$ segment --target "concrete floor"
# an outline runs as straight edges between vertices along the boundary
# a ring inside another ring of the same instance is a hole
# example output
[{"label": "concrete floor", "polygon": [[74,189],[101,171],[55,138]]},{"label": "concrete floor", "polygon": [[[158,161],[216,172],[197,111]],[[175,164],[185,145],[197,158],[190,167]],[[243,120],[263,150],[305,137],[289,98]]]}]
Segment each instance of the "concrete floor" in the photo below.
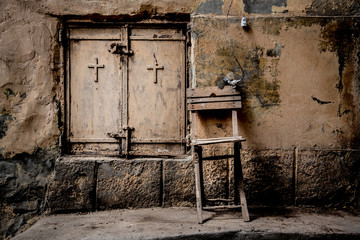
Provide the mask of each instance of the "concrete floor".
[{"label": "concrete floor", "polygon": [[291,208],[270,210],[266,209],[250,209],[251,222],[243,222],[239,212],[222,213],[218,212],[204,212],[206,221],[202,225],[197,224],[196,208],[152,208],[148,209],[102,211],[83,214],[64,214],[44,216],[26,231],[16,236],[14,240],[27,239],[45,240],[70,239],[104,239],[108,240],[119,239],[360,239],[360,215],[337,211],[324,211],[317,209],[307,209]]}]

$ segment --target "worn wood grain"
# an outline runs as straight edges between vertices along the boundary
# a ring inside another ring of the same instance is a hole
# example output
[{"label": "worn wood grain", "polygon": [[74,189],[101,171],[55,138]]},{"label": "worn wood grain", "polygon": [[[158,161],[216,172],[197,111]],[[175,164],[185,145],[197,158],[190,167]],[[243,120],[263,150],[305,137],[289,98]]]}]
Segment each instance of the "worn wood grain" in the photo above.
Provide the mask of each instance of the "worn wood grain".
[{"label": "worn wood grain", "polygon": [[131,36],[130,38],[131,40],[135,40],[136,42],[136,40],[151,41],[184,41],[185,39],[185,37],[170,37],[156,38],[152,37],[138,36]]},{"label": "worn wood grain", "polygon": [[195,179],[196,195],[197,211],[198,223],[201,224],[203,223],[203,218],[202,213],[203,205],[202,198],[203,200],[202,191],[202,185],[203,187],[202,181],[202,177],[201,179],[202,174],[201,155],[201,148],[197,146],[192,146],[192,156],[194,163]]},{"label": "worn wood grain", "polygon": [[234,202],[234,198],[227,199],[223,198],[216,198],[212,199],[206,199],[206,201],[211,202]]},{"label": "worn wood grain", "polygon": [[230,143],[243,141],[247,140],[241,137],[243,136],[235,136],[233,137],[227,137],[215,138],[197,139],[192,140],[191,145],[195,146],[196,145],[206,145],[211,144],[226,143]]},{"label": "worn wood grain", "polygon": [[[182,30],[174,29],[147,28],[136,26],[112,26],[103,28],[90,28],[74,27],[68,29],[69,48],[67,66],[68,80],[67,85],[67,138],[71,147],[79,153],[84,149],[88,152],[106,152],[106,149],[113,149],[113,144],[117,143],[122,154],[148,155],[155,156],[164,155],[175,156],[184,154],[185,148],[185,79],[186,75],[185,62],[185,37]],[[114,137],[121,131],[125,125],[135,127],[121,138]],[[135,53],[131,55],[123,55],[122,51],[127,52],[131,50]],[[118,44],[120,48],[113,52],[114,44]],[[158,71],[154,66],[162,69]],[[152,41],[147,41],[152,37]]]},{"label": "worn wood grain", "polygon": [[[185,91],[185,43],[182,41],[148,41],[140,39],[131,43],[131,49],[135,54],[129,58],[128,69],[128,124],[135,128],[132,134],[131,141],[137,141],[143,139],[185,139],[185,104],[182,93]],[[131,33],[139,37],[165,34],[174,34],[174,30],[148,29],[136,29]],[[153,143],[142,143],[138,142],[137,155],[152,154],[147,151],[157,151],[148,145]],[[171,155],[182,154],[182,152],[170,153],[178,148],[172,146],[167,146],[163,145],[159,151]],[[162,67],[160,71],[150,70],[151,66],[155,66]],[[142,148],[146,152],[140,152]],[[173,145],[174,142],[169,143]]]},{"label": "worn wood grain", "polygon": [[215,102],[219,102],[236,101],[241,101],[241,96],[226,96],[224,97],[215,97],[197,98],[188,98],[187,102],[188,104],[190,103],[194,104],[195,103],[200,103]]},{"label": "worn wood grain", "polygon": [[86,40],[119,40],[123,39],[122,33],[122,29],[120,28],[70,28],[69,31],[69,39]]},{"label": "worn wood grain", "polygon": [[[99,139],[110,138],[106,133],[116,133],[120,131],[121,102],[121,98],[119,94],[121,91],[121,74],[119,56],[107,52],[112,42],[110,41],[96,41],[78,40],[80,41],[70,41],[69,86],[69,125],[70,136],[75,139]],[[98,80],[96,83],[94,80],[94,70],[88,67],[97,57],[100,64],[104,64],[104,68],[100,69],[97,74]]]},{"label": "worn wood grain", "polygon": [[239,91],[238,91],[230,86],[226,86],[222,89],[219,88],[215,86],[211,87],[201,88],[188,88],[187,91],[187,97],[192,97],[190,98],[197,97],[208,97],[221,96],[225,96],[240,95]]},{"label": "worn wood grain", "polygon": [[238,124],[238,119],[237,110],[232,110],[232,124],[233,132],[233,136],[237,136],[239,135]]},{"label": "worn wood grain", "polygon": [[240,101],[236,102],[211,102],[207,103],[191,104],[189,106],[189,110],[196,111],[207,110],[211,110],[230,109],[238,109],[242,107],[242,105]]},{"label": "worn wood grain", "polygon": [[[240,159],[240,142],[246,140],[239,135],[238,122],[238,116],[237,109],[241,108],[241,98],[235,89],[228,86],[221,90],[216,87],[208,87],[204,89],[194,88],[187,89],[187,98],[188,108],[191,112],[193,124],[193,137],[191,142],[193,157],[195,165],[196,191],[197,200],[202,197],[203,185],[198,179],[202,173],[202,169],[197,165],[203,161],[201,154],[201,147],[199,152],[195,152],[195,149],[201,145],[205,145],[223,143],[234,143],[234,156],[226,156],[224,158],[233,157],[234,159],[235,198],[231,199],[218,198],[212,199],[204,199],[205,202],[220,202],[233,203],[232,205],[204,207],[200,208],[203,203],[199,201],[197,205],[198,215],[198,222],[202,224],[202,210],[212,210],[223,209],[242,208],[243,221],[250,221],[245,194],[243,181],[243,177]],[[196,115],[201,113],[199,112],[203,110],[216,110],[220,109],[232,109],[232,117],[233,137],[227,137],[199,139],[195,138],[196,128]],[[212,156],[205,159],[208,160],[216,160],[223,159],[224,156]],[[240,198],[241,205],[236,205],[239,201],[239,196]]]},{"label": "worn wood grain", "polygon": [[235,177],[234,175],[235,184],[235,188],[237,184],[238,186],[238,192],[240,196],[240,201],[242,209],[242,217],[245,222],[250,221],[250,219],[248,209],[246,196],[245,192],[243,176],[242,167],[240,156],[240,152],[241,144],[239,143],[234,143],[234,171]]},{"label": "worn wood grain", "polygon": [[203,207],[203,210],[211,210],[226,209],[235,209],[242,208],[242,206],[240,205],[225,205],[221,206],[209,206]]}]

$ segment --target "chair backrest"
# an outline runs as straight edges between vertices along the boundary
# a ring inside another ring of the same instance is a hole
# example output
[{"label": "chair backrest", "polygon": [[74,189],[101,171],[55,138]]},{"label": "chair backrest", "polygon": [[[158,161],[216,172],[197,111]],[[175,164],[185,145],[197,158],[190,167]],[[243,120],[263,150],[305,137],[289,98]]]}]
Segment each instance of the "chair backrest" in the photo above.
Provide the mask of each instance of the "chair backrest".
[{"label": "chair backrest", "polygon": [[209,110],[226,109],[237,109],[241,108],[241,97],[239,92],[235,89],[230,86],[225,86],[222,90],[217,87],[195,88],[187,88],[187,98],[188,110],[193,111]]}]

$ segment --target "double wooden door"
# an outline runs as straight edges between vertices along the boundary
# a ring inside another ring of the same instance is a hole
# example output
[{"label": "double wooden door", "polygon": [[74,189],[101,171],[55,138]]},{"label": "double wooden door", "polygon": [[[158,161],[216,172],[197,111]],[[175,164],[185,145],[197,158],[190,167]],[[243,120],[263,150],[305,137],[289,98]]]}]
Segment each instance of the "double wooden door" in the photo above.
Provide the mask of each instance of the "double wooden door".
[{"label": "double wooden door", "polygon": [[75,154],[135,155],[154,156],[168,155],[172,156],[183,154],[185,149],[185,37],[182,29],[170,28],[120,27],[102,28],[69,28],[68,33],[67,76],[67,139],[69,152]]}]

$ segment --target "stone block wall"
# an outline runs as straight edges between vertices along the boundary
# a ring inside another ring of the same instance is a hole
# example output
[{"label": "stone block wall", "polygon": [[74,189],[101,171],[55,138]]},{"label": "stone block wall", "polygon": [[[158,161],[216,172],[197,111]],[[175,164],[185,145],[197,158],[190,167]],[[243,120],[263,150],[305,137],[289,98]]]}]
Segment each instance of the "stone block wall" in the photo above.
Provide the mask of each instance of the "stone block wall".
[{"label": "stone block wall", "polygon": [[156,207],[163,206],[167,207],[182,206],[194,206],[195,200],[195,191],[193,166],[190,158],[184,159],[153,159],[149,158],[128,160],[124,159],[105,157],[86,157],[71,156],[59,158],[56,162],[54,175],[50,182],[47,195],[47,201],[50,212],[62,212],[87,211],[120,208]]},{"label": "stone block wall", "polygon": [[0,237],[10,236],[15,233],[21,228],[25,226],[26,227],[33,223],[45,210],[46,206],[46,195],[50,178],[54,168],[54,163],[59,153],[57,149],[39,149],[32,154],[22,154],[16,155],[9,159],[0,158],[0,233]]},{"label": "stone block wall", "polygon": [[356,206],[358,209],[360,205],[360,180],[359,176],[360,172],[360,150],[328,151],[323,150],[317,151],[305,150],[299,152],[296,188],[296,203],[304,205],[311,205],[332,207],[349,208]]},{"label": "stone block wall", "polygon": [[[192,158],[180,159],[123,159],[104,157],[84,157],[70,156],[58,158],[55,165],[56,170],[50,182],[47,194],[47,203],[51,212],[87,211],[119,208],[195,206],[195,183]],[[359,205],[360,189],[360,151],[347,150],[339,151],[297,150],[246,150],[241,150],[241,159],[243,168],[245,188],[249,207],[268,206],[280,207],[285,206],[308,206],[346,208],[353,208]],[[233,179],[233,159],[217,161],[204,161],[204,190],[207,198],[226,197],[233,196],[234,192]]]},{"label": "stone block wall", "polygon": [[195,180],[192,160],[189,157],[188,159],[164,160],[163,163],[163,206],[167,207],[174,206],[186,207],[187,206],[194,206],[195,202],[195,186],[194,184]]},{"label": "stone block wall", "polygon": [[71,161],[71,159],[67,159],[62,161],[56,161],[54,173],[50,181],[47,196],[48,205],[52,210],[54,212],[60,211],[65,209],[70,212],[71,211],[91,210],[93,205],[93,201],[95,178],[96,162],[90,160],[86,161],[79,160],[75,161]]},{"label": "stone block wall", "polygon": [[148,159],[149,160],[134,160],[130,161],[122,160],[114,160],[110,162],[99,162],[99,166],[97,174],[96,185],[96,204],[98,209],[119,208],[148,207],[161,205],[162,197],[160,194],[162,186],[161,179],[162,162],[160,161]]},{"label": "stone block wall", "polygon": [[290,150],[242,150],[242,157],[244,172],[244,178],[248,201],[250,206],[258,205],[263,206],[304,206],[333,207],[342,209],[359,207],[359,199],[360,195],[359,180],[360,167],[359,165],[360,155],[360,150],[344,150],[340,151],[332,150],[301,150],[294,149]]}]

